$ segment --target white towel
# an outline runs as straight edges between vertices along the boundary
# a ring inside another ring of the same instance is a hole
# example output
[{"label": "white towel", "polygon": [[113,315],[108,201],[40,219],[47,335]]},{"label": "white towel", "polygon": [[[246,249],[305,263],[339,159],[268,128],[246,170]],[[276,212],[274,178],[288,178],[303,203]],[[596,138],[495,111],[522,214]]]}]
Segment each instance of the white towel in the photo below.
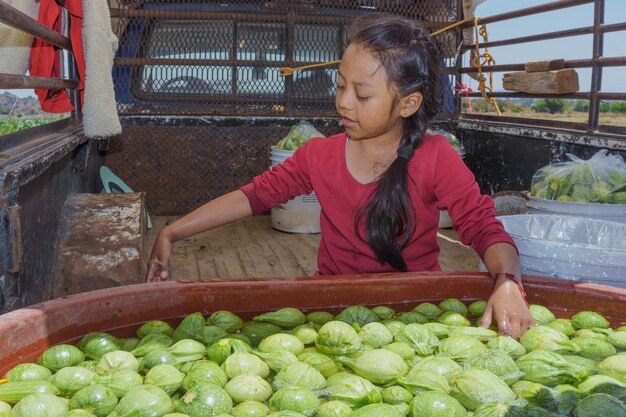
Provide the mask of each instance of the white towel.
[{"label": "white towel", "polygon": [[122,130],[117,111],[112,76],[113,61],[118,45],[118,40],[112,31],[110,14],[107,0],[83,0],[83,26],[82,31],[85,62],[85,82],[83,112],[83,129],[86,137],[100,139],[120,134]]},{"label": "white towel", "polygon": [[[25,75],[29,67],[30,53],[33,37],[21,31],[0,23],[0,73],[20,75]],[[39,2],[34,0],[1,0],[16,9],[26,14],[36,20],[39,12]]]}]

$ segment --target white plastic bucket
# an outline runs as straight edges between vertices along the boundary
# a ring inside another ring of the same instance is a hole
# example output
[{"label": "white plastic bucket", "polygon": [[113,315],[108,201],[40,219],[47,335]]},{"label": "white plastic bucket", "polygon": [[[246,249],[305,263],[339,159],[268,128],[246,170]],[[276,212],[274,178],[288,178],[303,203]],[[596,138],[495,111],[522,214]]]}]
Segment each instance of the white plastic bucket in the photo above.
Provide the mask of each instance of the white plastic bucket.
[{"label": "white plastic bucket", "polygon": [[[449,215],[447,210],[440,210],[439,228],[450,228],[453,226],[453,222],[450,216]],[[465,157],[466,152],[464,148],[462,147],[457,147],[459,148],[455,148],[462,159],[466,158]]]},{"label": "white plastic bucket", "polygon": [[585,217],[615,222],[626,223],[626,204],[615,204],[585,203],[565,202],[552,200],[540,199],[530,195],[527,204],[530,213],[547,214],[556,214],[561,215]]},{"label": "white plastic bucket", "polygon": [[[298,196],[290,200],[286,203],[275,207],[271,210],[271,222],[273,228],[281,231],[295,233],[320,233],[320,213],[321,209],[315,193],[307,195]],[[279,149],[273,146],[270,153],[271,167],[281,163],[292,155],[294,151]]]},{"label": "white plastic bucket", "polygon": [[505,229],[512,237],[518,247],[523,274],[545,276],[575,281],[589,282],[626,288],[626,224],[582,217],[538,214],[524,214],[498,217]]}]

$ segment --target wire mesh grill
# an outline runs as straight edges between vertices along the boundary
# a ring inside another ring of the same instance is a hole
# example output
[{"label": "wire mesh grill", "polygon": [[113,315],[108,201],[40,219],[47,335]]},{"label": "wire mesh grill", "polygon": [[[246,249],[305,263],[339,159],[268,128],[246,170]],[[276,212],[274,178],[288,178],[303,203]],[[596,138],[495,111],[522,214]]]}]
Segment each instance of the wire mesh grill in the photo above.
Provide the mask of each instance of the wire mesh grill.
[{"label": "wire mesh grill", "polygon": [[[226,1],[210,2],[167,0],[109,0],[114,29],[120,40],[114,68],[114,80],[119,112],[123,114],[193,114],[262,116],[266,115],[322,117],[334,115],[334,99],[337,77],[337,66],[331,66],[296,72],[290,77],[280,77],[280,67],[297,67],[309,64],[339,60],[346,43],[347,29],[357,16],[374,12],[384,12],[401,15],[418,21],[431,32],[457,20],[457,0],[371,0],[367,1],[325,0]],[[437,38],[444,57],[451,57],[455,52],[456,34],[451,31]]]}]

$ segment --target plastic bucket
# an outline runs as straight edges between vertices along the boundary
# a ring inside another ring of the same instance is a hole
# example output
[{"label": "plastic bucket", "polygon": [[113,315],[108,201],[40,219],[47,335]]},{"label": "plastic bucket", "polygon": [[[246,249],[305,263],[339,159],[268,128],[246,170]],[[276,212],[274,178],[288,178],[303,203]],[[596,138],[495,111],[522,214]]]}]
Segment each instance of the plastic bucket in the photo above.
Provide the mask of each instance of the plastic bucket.
[{"label": "plastic bucket", "polygon": [[[295,233],[320,233],[320,213],[321,209],[315,193],[307,195],[298,196],[285,203],[271,209],[271,222],[273,228],[281,231]],[[271,167],[281,163],[292,155],[294,151],[279,149],[275,147],[271,147],[270,157]]]},{"label": "plastic bucket", "polygon": [[615,222],[626,223],[626,204],[610,204],[565,202],[552,200],[540,199],[530,195],[527,204],[530,213],[547,214],[554,214],[570,216],[586,217],[596,219]]},{"label": "plastic bucket", "polygon": [[[453,226],[453,222],[450,216],[449,215],[447,210],[440,210],[439,228],[450,228]],[[466,154],[465,148],[461,147],[457,147],[459,148],[455,148],[462,159],[464,159]]]},{"label": "plastic bucket", "polygon": [[534,214],[498,216],[505,229],[511,236],[518,247],[523,274],[546,276],[575,281],[580,281],[626,288],[626,224],[582,217]]}]

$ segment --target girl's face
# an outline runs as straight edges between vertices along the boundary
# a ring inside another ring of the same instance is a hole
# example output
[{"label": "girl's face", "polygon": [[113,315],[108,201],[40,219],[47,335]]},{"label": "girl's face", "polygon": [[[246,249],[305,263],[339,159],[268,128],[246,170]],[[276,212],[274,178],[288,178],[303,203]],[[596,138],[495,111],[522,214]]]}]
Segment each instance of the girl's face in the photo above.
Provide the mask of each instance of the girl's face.
[{"label": "girl's face", "polygon": [[336,99],[336,108],[340,116],[347,134],[351,140],[360,140],[380,137],[397,141],[401,137],[402,129],[402,120],[396,105],[393,109],[395,95],[390,86],[385,69],[372,53],[359,45],[350,44],[344,53],[339,67],[338,84]]}]

